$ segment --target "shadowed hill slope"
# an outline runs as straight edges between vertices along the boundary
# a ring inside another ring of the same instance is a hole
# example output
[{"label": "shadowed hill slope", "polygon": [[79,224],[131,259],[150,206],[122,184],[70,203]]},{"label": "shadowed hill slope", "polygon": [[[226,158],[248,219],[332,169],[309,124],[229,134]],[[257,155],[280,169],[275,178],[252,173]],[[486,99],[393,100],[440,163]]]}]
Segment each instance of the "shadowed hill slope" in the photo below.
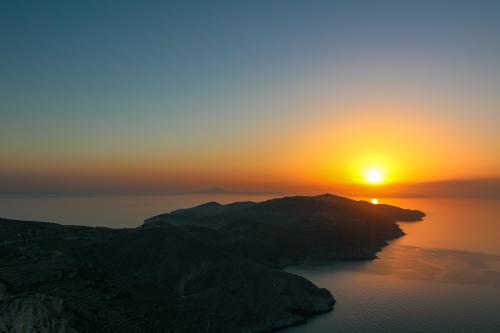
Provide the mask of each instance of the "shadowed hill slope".
[{"label": "shadowed hill slope", "polygon": [[99,229],[0,219],[0,332],[228,332],[263,332],[305,322],[305,317],[331,310],[335,301],[329,291],[317,287],[303,278],[252,261],[237,257],[205,242],[192,231],[166,224],[160,226],[127,230]]}]

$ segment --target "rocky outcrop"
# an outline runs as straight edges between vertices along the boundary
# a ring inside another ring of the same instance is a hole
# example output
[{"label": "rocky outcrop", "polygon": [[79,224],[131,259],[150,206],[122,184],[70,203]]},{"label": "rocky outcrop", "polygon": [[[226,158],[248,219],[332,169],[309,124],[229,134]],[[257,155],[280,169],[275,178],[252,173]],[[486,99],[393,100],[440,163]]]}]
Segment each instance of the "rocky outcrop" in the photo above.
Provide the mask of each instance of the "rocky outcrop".
[{"label": "rocky outcrop", "polygon": [[34,294],[35,295],[17,296],[10,298],[5,298],[0,304],[0,332],[24,333],[27,332],[53,333],[53,332],[62,333],[76,333],[76,331],[68,325],[68,321],[62,317],[63,303],[62,299],[44,295]]}]

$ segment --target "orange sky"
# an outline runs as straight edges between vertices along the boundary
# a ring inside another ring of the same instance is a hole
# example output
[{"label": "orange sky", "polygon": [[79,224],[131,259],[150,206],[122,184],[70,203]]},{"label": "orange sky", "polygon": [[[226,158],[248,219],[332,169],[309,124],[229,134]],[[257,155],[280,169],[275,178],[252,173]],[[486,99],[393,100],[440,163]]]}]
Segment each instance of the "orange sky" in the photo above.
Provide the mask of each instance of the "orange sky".
[{"label": "orange sky", "polygon": [[220,141],[212,139],[202,145],[199,150],[169,151],[167,146],[164,152],[158,147],[154,150],[144,149],[140,146],[124,147],[108,154],[86,156],[76,153],[70,158],[54,153],[43,158],[36,156],[31,163],[14,159],[2,166],[4,174],[11,175],[6,181],[24,185],[17,185],[19,189],[52,188],[56,191],[69,191],[73,188],[79,191],[134,191],[147,192],[191,190],[214,186],[237,190],[268,191],[293,189],[297,191],[315,188],[327,189],[347,184],[365,183],[364,174],[367,167],[377,167],[384,172],[384,183],[406,183],[461,179],[499,177],[500,155],[497,145],[500,140],[498,132],[484,131],[484,127],[477,127],[473,120],[460,119],[450,122],[422,111],[421,107],[400,106],[384,104],[380,105],[369,104],[345,107],[345,115],[330,118],[326,105],[314,118],[302,120],[280,126],[273,124],[278,130],[264,135],[227,137],[222,135]]}]

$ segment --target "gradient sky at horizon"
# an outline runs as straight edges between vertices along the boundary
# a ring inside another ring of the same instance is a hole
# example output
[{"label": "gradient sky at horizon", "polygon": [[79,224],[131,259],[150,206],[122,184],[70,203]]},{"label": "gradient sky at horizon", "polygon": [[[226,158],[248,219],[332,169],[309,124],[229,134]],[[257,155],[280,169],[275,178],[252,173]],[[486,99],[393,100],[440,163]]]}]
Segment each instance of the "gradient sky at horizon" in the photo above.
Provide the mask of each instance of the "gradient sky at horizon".
[{"label": "gradient sky at horizon", "polygon": [[477,1],[222,1],[217,3],[182,1],[3,1],[0,5],[0,37],[3,45],[0,55],[0,192],[81,192],[182,190],[218,186],[235,189],[266,190],[353,183],[365,165],[381,164],[387,171],[390,182],[419,182],[440,180],[500,177],[500,1]]}]

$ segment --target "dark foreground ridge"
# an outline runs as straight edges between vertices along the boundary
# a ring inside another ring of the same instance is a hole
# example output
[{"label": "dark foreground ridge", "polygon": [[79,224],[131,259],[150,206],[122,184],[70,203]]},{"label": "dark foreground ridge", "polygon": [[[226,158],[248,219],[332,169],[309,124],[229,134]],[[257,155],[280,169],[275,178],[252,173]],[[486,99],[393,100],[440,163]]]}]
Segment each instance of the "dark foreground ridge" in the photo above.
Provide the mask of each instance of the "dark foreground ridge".
[{"label": "dark foreground ridge", "polygon": [[284,266],[303,262],[338,259],[371,259],[388,240],[403,234],[395,221],[418,221],[425,215],[421,212],[384,205],[374,205],[327,194],[314,197],[287,197],[258,203],[248,202],[223,205],[211,203],[149,218],[143,226],[135,229],[108,229],[0,219],[0,332],[268,332],[289,326],[305,323],[307,317],[330,311],[335,302],[328,290],[319,288],[304,278],[279,270]]}]

